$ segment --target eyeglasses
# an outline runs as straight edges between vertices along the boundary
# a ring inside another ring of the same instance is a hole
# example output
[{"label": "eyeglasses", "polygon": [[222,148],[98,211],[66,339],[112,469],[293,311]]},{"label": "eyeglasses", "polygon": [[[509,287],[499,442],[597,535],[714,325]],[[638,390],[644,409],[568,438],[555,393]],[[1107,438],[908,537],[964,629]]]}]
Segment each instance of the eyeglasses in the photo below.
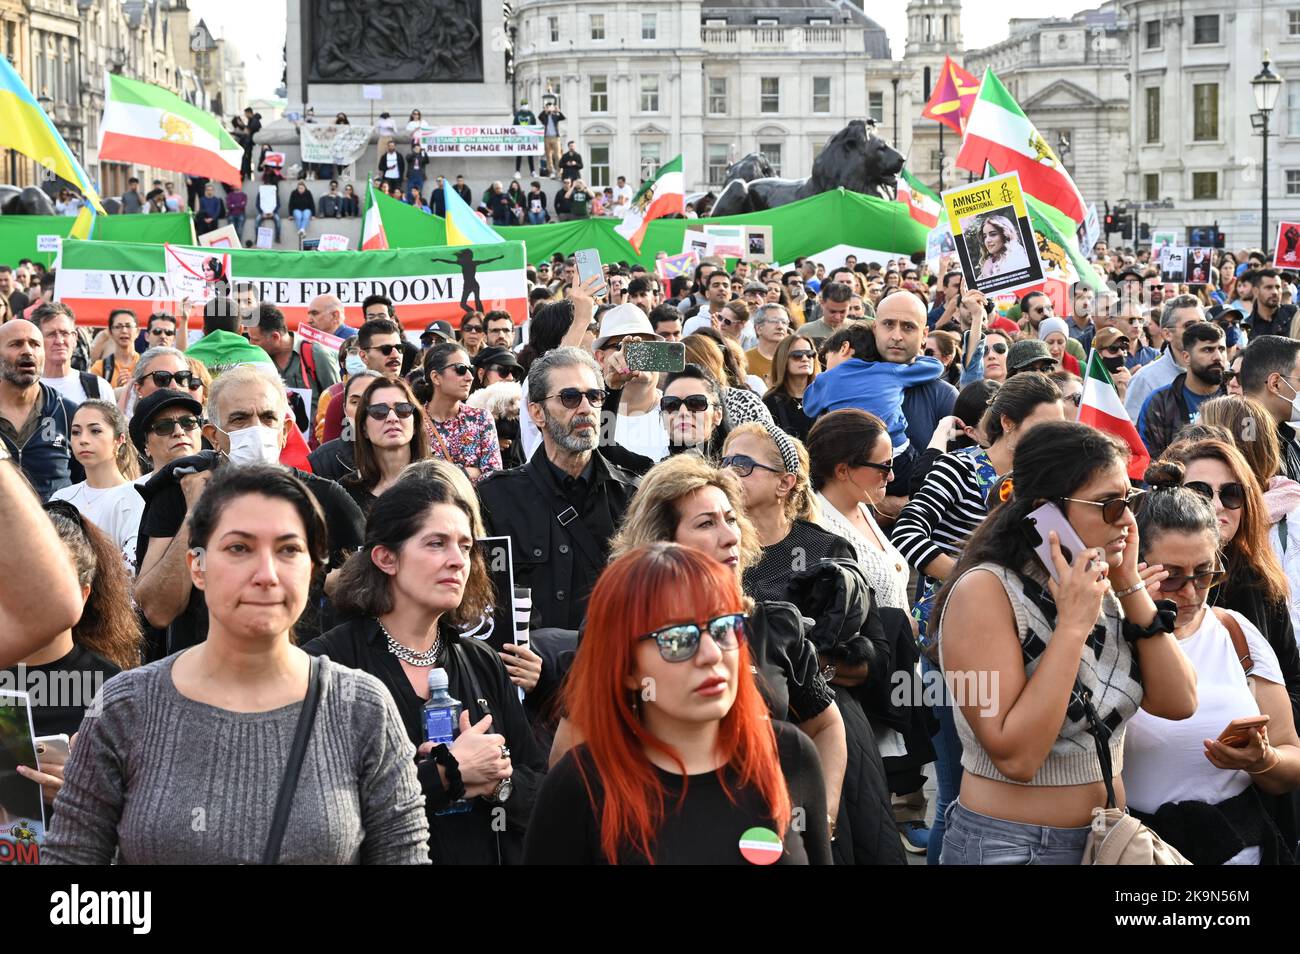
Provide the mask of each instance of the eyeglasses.
[{"label": "eyeglasses", "polygon": [[442,373],[449,370],[460,376],[464,376],[469,375],[472,371],[471,365],[462,363],[446,364],[438,369],[436,373]]},{"label": "eyeglasses", "polygon": [[989,350],[998,355],[1005,355],[1009,350],[1008,345],[1002,342],[995,342],[989,345]]},{"label": "eyeglasses", "polygon": [[854,465],[856,467],[867,467],[878,471],[884,474],[890,474],[893,472],[892,463],[880,463],[865,461]]},{"label": "eyeglasses", "polygon": [[188,387],[193,377],[192,372],[188,371],[172,372],[159,370],[146,375],[160,388],[170,388],[173,382],[183,387]]},{"label": "eyeglasses", "polygon": [[481,333],[484,331],[484,327],[480,325],[462,325],[462,332],[467,333]]},{"label": "eyeglasses", "polygon": [[785,470],[777,468],[761,463],[746,455],[730,455],[722,458],[720,462],[722,467],[734,470],[740,477],[749,477],[755,468],[757,468],[778,474],[786,474]]},{"label": "eyeglasses", "polygon": [[385,421],[391,412],[395,412],[398,418],[402,420],[410,418],[415,412],[415,406],[408,402],[400,402],[393,405],[385,403],[378,403],[371,405],[367,408],[367,415],[377,421]]},{"label": "eyeglasses", "polygon": [[1206,590],[1218,584],[1226,574],[1224,570],[1220,568],[1213,569],[1193,574],[1168,577],[1159,584],[1160,591],[1166,593],[1173,593],[1183,589],[1189,580],[1197,590]]},{"label": "eyeglasses", "polygon": [[660,409],[662,413],[671,414],[676,413],[684,404],[690,413],[698,413],[708,410],[710,406],[710,398],[704,394],[694,394],[683,398],[671,396],[662,397],[660,403]]},{"label": "eyeglasses", "polygon": [[1119,346],[1102,347],[1100,351],[1103,356],[1110,357],[1116,357],[1125,353],[1126,349]]},{"label": "eyeglasses", "polygon": [[161,419],[145,426],[145,431],[160,437],[166,437],[174,433],[178,424],[183,431],[193,431],[199,428],[202,423],[201,419],[190,415],[173,418]]},{"label": "eyeglasses", "polygon": [[148,331],[151,335],[163,337],[175,337],[176,333],[175,329],[156,328],[152,328]]},{"label": "eyeglasses", "polygon": [[741,614],[726,614],[710,620],[702,627],[695,623],[676,624],[640,637],[638,641],[652,639],[656,641],[662,660],[673,663],[689,661],[698,652],[703,630],[707,631],[720,650],[729,651],[737,649],[740,641],[745,635],[745,616]]},{"label": "eyeglasses", "polygon": [[110,331],[114,332],[118,331],[131,330],[135,330],[135,325],[127,323],[128,324],[115,324],[110,327]]},{"label": "eyeglasses", "polygon": [[1092,501],[1066,497],[1061,500],[1100,507],[1102,511],[1102,518],[1105,523],[1113,525],[1117,524],[1123,516],[1125,509],[1134,510],[1137,503],[1146,492],[1139,490],[1131,490],[1127,495],[1100,501]]},{"label": "eyeglasses", "polygon": [[[1244,485],[1239,482],[1227,482],[1217,489],[1218,498],[1224,508],[1231,510],[1239,510],[1245,505],[1246,493]],[[1217,491],[1209,483],[1201,481],[1185,482],[1184,486],[1213,503]]]},{"label": "eyeglasses", "polygon": [[1026,366],[1018,370],[1024,371],[1050,373],[1056,370],[1056,361],[1053,359],[1046,359],[1033,362]]},{"label": "eyeglasses", "polygon": [[575,409],[579,407],[584,396],[592,407],[602,407],[608,393],[603,389],[592,389],[564,388],[555,394],[548,396],[545,400],[558,398],[563,406],[568,409]]},{"label": "eyeglasses", "polygon": [[923,352],[924,356],[934,357],[938,357],[938,353],[934,349],[926,348]]},{"label": "eyeglasses", "polygon": [[400,344],[383,344],[385,345],[372,346],[364,350],[373,351],[378,351],[385,356],[391,355],[395,350],[399,350],[401,348]]},{"label": "eyeglasses", "polygon": [[816,356],[816,352],[808,349],[794,349],[789,352],[788,357],[791,359],[811,359]]},{"label": "eyeglasses", "polygon": [[742,320],[724,317],[719,320],[724,327],[731,327],[732,325],[743,324]]}]

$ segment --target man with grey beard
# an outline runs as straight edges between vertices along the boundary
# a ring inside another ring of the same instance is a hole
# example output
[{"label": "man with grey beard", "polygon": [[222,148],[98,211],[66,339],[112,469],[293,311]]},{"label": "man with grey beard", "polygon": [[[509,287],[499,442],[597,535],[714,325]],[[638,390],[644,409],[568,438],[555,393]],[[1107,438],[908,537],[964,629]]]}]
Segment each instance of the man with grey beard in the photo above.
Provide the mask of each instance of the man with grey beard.
[{"label": "man with grey beard", "polygon": [[578,629],[584,618],[588,597],[608,558],[609,544],[639,483],[639,477],[609,460],[599,446],[601,414],[606,395],[599,366],[590,354],[573,346],[551,350],[533,362],[528,375],[527,412],[541,434],[544,453],[535,453],[524,466],[496,472],[477,487],[489,536],[510,536],[515,585],[532,588],[532,628]]},{"label": "man with grey beard", "polygon": [[8,454],[14,459],[44,502],[55,491],[84,478],[82,468],[71,459],[70,428],[77,407],[40,379],[44,366],[44,347],[41,332],[33,323],[19,319],[0,325],[0,437]]}]

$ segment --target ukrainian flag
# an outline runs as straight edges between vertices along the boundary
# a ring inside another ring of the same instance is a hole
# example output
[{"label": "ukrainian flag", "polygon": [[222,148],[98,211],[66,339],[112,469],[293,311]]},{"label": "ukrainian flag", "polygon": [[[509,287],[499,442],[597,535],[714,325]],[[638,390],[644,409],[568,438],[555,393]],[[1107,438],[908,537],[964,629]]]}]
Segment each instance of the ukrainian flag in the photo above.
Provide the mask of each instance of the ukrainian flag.
[{"label": "ukrainian flag", "polygon": [[100,198],[82,166],[6,57],[0,57],[0,148],[10,148],[27,156],[77,187],[91,206],[99,213],[105,212]]},{"label": "ukrainian flag", "polygon": [[446,239],[448,246],[460,246],[497,243],[505,240],[478,217],[452,188],[448,180],[444,179]]},{"label": "ukrainian flag", "polygon": [[77,216],[70,233],[70,237],[80,239],[87,240],[92,237],[95,220],[97,213],[88,205],[83,205]]}]

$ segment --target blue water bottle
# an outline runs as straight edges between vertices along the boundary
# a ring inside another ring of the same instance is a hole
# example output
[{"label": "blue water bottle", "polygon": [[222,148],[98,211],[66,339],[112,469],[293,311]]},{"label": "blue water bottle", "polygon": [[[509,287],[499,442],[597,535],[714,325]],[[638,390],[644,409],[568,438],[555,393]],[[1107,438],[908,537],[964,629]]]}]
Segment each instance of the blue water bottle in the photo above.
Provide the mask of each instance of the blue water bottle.
[{"label": "blue water bottle", "polygon": [[[450,746],[458,732],[460,715],[464,705],[450,695],[448,675],[443,668],[434,668],[429,671],[428,678],[429,697],[423,708],[426,741]],[[436,815],[458,814],[472,810],[472,804],[463,797],[442,810],[435,811]]]}]

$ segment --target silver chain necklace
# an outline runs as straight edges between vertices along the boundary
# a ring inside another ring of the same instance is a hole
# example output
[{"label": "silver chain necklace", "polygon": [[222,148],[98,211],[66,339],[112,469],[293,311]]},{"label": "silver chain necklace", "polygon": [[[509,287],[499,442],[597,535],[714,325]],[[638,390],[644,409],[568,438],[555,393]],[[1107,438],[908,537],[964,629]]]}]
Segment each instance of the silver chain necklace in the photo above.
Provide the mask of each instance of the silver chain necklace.
[{"label": "silver chain necklace", "polygon": [[430,649],[424,652],[417,652],[398,642],[389,633],[380,621],[379,626],[387,641],[387,649],[400,660],[416,667],[423,668],[436,666],[436,658],[440,649],[440,638],[435,637],[435,641]]}]

